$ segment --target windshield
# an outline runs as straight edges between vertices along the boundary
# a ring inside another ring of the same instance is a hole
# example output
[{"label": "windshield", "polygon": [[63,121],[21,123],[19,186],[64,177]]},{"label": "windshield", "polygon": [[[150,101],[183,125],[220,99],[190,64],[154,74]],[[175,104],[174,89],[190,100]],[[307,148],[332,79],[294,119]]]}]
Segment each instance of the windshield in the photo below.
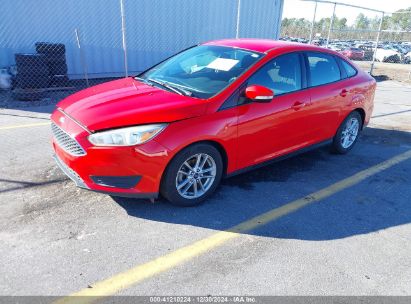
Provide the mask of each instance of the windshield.
[{"label": "windshield", "polygon": [[195,47],[189,49],[172,57],[164,62],[150,69],[137,77],[137,78],[152,84],[157,85],[183,95],[187,95],[200,98],[209,98],[215,95],[224,89],[244,72],[259,59],[263,56],[263,54],[235,48],[218,46],[211,46],[204,45]]}]

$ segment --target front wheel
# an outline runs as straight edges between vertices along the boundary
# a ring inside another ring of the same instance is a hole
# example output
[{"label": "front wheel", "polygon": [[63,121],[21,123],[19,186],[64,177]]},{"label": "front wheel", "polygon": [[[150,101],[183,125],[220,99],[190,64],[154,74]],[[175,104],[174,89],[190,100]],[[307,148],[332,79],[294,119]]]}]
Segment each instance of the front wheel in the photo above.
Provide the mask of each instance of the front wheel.
[{"label": "front wheel", "polygon": [[212,195],[221,181],[223,170],[223,163],[221,155],[217,149],[213,145],[199,143],[191,146],[178,153],[172,160],[167,168],[161,184],[161,194],[174,205],[185,206],[194,206],[199,204]]},{"label": "front wheel", "polygon": [[342,123],[338,129],[336,134],[333,139],[332,150],[337,153],[344,154],[351,150],[358,138],[360,132],[362,128],[362,119],[360,114],[356,111],[348,115],[348,116]]}]

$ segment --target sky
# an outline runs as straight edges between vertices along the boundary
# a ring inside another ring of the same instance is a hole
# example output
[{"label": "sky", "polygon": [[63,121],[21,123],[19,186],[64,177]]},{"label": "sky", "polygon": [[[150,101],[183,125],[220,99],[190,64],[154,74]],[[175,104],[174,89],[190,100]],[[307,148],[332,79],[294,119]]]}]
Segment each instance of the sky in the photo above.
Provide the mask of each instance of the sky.
[{"label": "sky", "polygon": [[[391,13],[397,10],[411,7],[411,0],[334,0],[330,0],[333,2],[345,3],[379,10]],[[283,18],[305,18],[311,21],[314,13],[314,2],[310,2],[299,0],[284,0]],[[340,6],[337,5],[336,10],[336,17],[346,17],[348,20],[348,24],[352,24],[359,13],[362,13],[369,17],[381,16],[382,15],[377,13],[350,7]],[[333,4],[318,3],[317,7],[316,20],[327,17],[331,17],[333,12]]]}]

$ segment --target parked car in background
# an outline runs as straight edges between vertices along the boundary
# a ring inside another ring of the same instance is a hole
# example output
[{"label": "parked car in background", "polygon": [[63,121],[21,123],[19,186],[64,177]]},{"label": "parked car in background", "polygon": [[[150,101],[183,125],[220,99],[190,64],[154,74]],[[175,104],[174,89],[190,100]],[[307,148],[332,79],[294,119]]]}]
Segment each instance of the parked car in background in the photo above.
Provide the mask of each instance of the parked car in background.
[{"label": "parked car in background", "polygon": [[392,44],[388,46],[390,47],[388,48],[395,50],[401,54],[405,55],[408,52],[407,48],[399,44]]},{"label": "parked car in background", "polygon": [[411,64],[411,52],[408,52],[404,57],[404,63],[409,64]]},{"label": "parked car in background", "polygon": [[370,121],[376,84],[374,78],[355,66],[339,53],[311,45],[259,39],[230,39],[210,42],[187,49],[138,75],[109,82],[75,93],[60,102],[51,117],[55,158],[61,169],[80,187],[117,196],[155,198],[161,195],[174,204],[184,206],[197,205],[213,194],[223,177],[234,175],[328,143],[336,153],[345,154],[356,144],[361,129]]},{"label": "parked car in background", "polygon": [[352,60],[363,60],[364,58],[364,52],[362,49],[358,48],[351,47],[345,49],[340,52],[342,54],[348,58]]},{"label": "parked car in background", "polygon": [[406,54],[409,54],[407,53],[411,52],[411,44],[403,43],[402,42],[401,47],[402,47],[406,50]]},{"label": "parked car in background", "polygon": [[311,43],[316,46],[321,46],[323,43],[324,42],[320,39],[313,39]]},{"label": "parked car in background", "polygon": [[[335,51],[340,52],[350,59],[355,60],[364,60],[369,61],[373,60],[376,47],[376,41],[363,39],[354,40],[350,39],[330,39],[328,44],[326,47],[326,39],[319,37],[317,37],[310,43],[318,46],[322,46]],[[376,61],[395,63],[410,63],[409,53],[411,52],[411,42],[403,41],[383,41],[378,44],[378,50],[375,57]],[[303,38],[290,37],[286,36],[279,39],[282,40],[300,42],[305,42]],[[361,55],[359,50],[363,51],[363,56]]]},{"label": "parked car in background", "polygon": [[375,48],[376,47],[371,44],[360,44],[355,46],[360,49],[364,52],[364,55],[363,60],[371,61],[373,58],[373,56]]},{"label": "parked car in background", "polygon": [[401,62],[402,58],[401,54],[397,51],[386,47],[378,47],[374,55],[375,56],[375,60],[381,62],[386,62],[397,63]]},{"label": "parked car in background", "polygon": [[329,44],[328,48],[334,51],[337,51],[338,52],[343,50],[344,49],[342,45],[338,44]]}]

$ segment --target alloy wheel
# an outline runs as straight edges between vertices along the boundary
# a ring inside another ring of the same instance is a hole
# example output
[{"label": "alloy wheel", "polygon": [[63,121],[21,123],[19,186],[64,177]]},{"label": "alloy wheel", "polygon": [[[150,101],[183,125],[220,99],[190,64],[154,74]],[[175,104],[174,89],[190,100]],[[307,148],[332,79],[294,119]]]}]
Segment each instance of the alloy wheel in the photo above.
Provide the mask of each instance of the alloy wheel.
[{"label": "alloy wheel", "polygon": [[353,117],[347,121],[343,130],[342,129],[341,142],[342,147],[346,149],[350,147],[355,141],[357,137],[358,136],[360,123],[356,117]]},{"label": "alloy wheel", "polygon": [[212,186],[215,180],[217,169],[215,161],[211,156],[205,153],[198,153],[185,160],[180,167],[177,173],[175,185],[178,192],[181,196],[187,199],[195,199],[204,195]]}]

